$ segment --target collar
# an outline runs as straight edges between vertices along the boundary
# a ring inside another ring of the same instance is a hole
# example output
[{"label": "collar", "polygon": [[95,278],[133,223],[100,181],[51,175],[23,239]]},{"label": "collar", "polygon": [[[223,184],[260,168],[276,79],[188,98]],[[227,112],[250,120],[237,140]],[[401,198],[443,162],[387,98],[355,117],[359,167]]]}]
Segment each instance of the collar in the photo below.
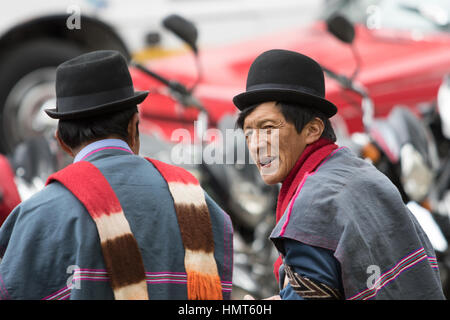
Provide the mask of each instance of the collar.
[{"label": "collar", "polygon": [[84,159],[93,154],[102,150],[109,149],[114,149],[126,151],[130,153],[133,153],[129,146],[125,141],[118,139],[102,139],[104,140],[99,140],[87,145],[75,156],[73,163],[84,160]]}]

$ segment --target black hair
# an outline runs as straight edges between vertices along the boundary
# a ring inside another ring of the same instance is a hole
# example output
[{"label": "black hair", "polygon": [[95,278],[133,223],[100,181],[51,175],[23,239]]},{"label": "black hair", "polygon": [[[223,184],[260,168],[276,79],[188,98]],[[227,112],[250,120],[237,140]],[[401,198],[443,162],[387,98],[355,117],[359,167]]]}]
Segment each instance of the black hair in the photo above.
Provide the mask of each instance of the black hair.
[{"label": "black hair", "polygon": [[131,107],[113,113],[103,114],[99,117],[85,118],[70,120],[60,120],[58,123],[58,130],[59,136],[63,142],[73,149],[77,148],[86,143],[109,137],[116,137],[128,141],[128,125],[131,119],[138,111],[137,106]]},{"label": "black hair", "polygon": [[[305,108],[298,105],[281,102],[276,103],[284,117],[287,122],[294,124],[297,132],[300,133],[303,129],[305,125],[317,117],[323,121],[324,125],[324,130],[321,137],[325,138],[333,142],[337,141],[336,140],[336,136],[334,130],[328,117],[321,112],[310,108]],[[247,108],[240,112],[236,121],[236,127],[242,129],[244,124],[245,118],[257,108],[260,104],[256,104]]]}]

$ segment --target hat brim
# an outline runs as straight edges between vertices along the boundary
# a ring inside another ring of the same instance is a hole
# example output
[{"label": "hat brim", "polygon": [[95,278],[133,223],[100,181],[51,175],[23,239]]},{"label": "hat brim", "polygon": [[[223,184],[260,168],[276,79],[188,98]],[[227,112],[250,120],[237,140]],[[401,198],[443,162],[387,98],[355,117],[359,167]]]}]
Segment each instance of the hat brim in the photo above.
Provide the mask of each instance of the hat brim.
[{"label": "hat brim", "polygon": [[329,118],[333,116],[337,113],[337,107],[329,101],[320,97],[310,94],[291,89],[271,88],[267,89],[258,89],[247,91],[238,95],[233,98],[233,102],[236,106],[236,107],[242,111],[251,106],[262,103],[271,101],[293,103],[318,110],[324,113]]},{"label": "hat brim", "polygon": [[84,118],[97,116],[128,108],[133,105],[139,104],[143,102],[147,96],[149,92],[147,91],[138,91],[134,93],[134,96],[124,99],[115,101],[78,111],[61,113],[57,112],[56,108],[44,110],[48,116],[54,119],[65,120],[79,119]]}]

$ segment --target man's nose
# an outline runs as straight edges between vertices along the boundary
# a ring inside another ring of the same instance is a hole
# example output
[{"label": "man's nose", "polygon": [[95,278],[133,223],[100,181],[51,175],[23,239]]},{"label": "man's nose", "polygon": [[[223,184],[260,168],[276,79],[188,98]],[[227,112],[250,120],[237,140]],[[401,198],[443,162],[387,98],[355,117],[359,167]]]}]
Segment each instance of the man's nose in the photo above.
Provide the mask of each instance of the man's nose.
[{"label": "man's nose", "polygon": [[257,155],[267,151],[267,147],[268,143],[267,134],[266,130],[255,130],[250,136],[248,140],[248,147],[250,152],[255,159]]}]

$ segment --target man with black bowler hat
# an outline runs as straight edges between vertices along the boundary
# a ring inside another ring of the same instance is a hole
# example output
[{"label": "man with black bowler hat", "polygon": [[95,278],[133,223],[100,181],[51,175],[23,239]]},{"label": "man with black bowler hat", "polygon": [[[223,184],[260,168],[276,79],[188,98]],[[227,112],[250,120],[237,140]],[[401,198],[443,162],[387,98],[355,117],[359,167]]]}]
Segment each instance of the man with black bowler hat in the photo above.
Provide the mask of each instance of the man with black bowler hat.
[{"label": "man with black bowler hat", "polygon": [[56,72],[56,108],[45,110],[49,116],[59,120],[56,137],[61,147],[74,158],[74,163],[50,176],[44,189],[16,207],[0,229],[0,299],[45,299],[49,300],[84,299],[229,299],[231,292],[232,266],[232,228],[230,219],[204,191],[192,175],[180,168],[139,156],[139,119],[137,106],[147,97],[148,92],[135,92],[126,59],[116,51],[103,50],[85,54],[61,64]]},{"label": "man with black bowler hat", "polygon": [[280,254],[274,266],[274,272],[280,286],[280,295],[270,299],[444,299],[434,251],[427,237],[414,217],[403,203],[400,193],[390,181],[372,165],[357,157],[349,149],[335,145],[336,138],[329,120],[337,111],[336,105],[325,99],[324,75],[320,65],[310,58],[299,53],[285,50],[270,50],[257,57],[251,66],[248,74],[246,91],[234,97],[233,102],[241,110],[236,125],[243,129],[251,155],[257,166],[264,181],[268,184],[282,183],[277,205],[276,218],[277,223],[270,237]]}]

